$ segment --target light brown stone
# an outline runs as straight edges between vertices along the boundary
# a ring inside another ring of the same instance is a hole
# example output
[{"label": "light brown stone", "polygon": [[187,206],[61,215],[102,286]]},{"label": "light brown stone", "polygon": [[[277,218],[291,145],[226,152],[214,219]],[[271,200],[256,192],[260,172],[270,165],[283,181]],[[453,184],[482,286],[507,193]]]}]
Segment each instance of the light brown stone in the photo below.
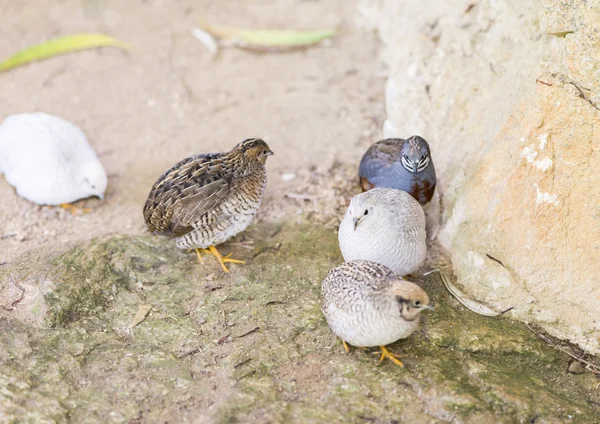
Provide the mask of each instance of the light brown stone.
[{"label": "light brown stone", "polygon": [[600,172],[600,105],[600,64],[596,28],[600,27],[600,1],[576,3],[546,2],[477,2],[451,1],[446,3],[386,0],[363,3],[387,46],[384,58],[388,65],[386,136],[408,136],[418,132],[430,142],[437,170],[441,209],[439,242],[449,251],[459,283],[466,293],[500,311],[512,306],[515,318],[537,322],[552,334],[570,340],[595,353],[600,353]]}]

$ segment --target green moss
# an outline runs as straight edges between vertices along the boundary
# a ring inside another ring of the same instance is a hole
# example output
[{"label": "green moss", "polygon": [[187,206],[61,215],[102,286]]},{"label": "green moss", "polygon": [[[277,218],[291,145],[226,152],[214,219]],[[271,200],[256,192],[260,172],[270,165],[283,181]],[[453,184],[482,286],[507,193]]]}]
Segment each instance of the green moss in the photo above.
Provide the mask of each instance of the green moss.
[{"label": "green moss", "polygon": [[[11,318],[0,320],[0,380],[6,383],[0,394],[0,408],[10,417],[31,416],[24,421],[84,421],[115,422],[133,420],[148,422],[170,419],[178,422],[202,417],[211,422],[361,422],[529,422],[537,417],[545,421],[595,422],[598,414],[596,380],[591,374],[573,375],[565,372],[568,357],[546,345],[522,325],[505,317],[485,318],[467,311],[447,294],[435,273],[422,283],[436,304],[436,311],[426,316],[420,332],[389,347],[403,357],[404,369],[387,362],[378,367],[377,350],[353,350],[347,354],[328,328],[320,312],[320,282],[330,268],[342,262],[335,233],[311,226],[282,224],[251,228],[245,237],[255,241],[254,252],[235,248],[235,256],[248,260],[245,266],[231,265],[232,273],[225,275],[209,257],[205,266],[197,264],[195,255],[176,250],[171,242],[155,237],[114,236],[91,241],[39,259],[45,274],[55,284],[46,296],[46,327],[35,329]],[[127,328],[142,303],[153,306],[146,319],[132,330]],[[34,413],[25,406],[30,402],[45,406]],[[1,272],[16,272],[23,264],[18,264]],[[448,265],[439,257],[439,267]]]}]

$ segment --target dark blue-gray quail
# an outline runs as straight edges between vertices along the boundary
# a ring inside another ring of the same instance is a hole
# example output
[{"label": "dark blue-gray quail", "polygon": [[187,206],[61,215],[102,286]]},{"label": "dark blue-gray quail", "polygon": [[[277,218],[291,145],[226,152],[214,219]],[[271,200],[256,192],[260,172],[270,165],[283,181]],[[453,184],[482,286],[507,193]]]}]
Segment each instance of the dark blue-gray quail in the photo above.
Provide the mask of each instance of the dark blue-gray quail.
[{"label": "dark blue-gray quail", "polygon": [[214,255],[225,272],[230,272],[224,263],[245,263],[220,254],[215,246],[224,242],[243,231],[250,225],[260,205],[267,181],[265,163],[268,156],[274,154],[262,139],[253,138],[242,141],[229,152],[201,154],[184,159],[168,170],[157,180],[151,190],[143,210],[144,218],[148,228],[153,233],[176,238],[177,247],[183,249],[196,249],[199,260],[203,262],[200,252],[205,251]]},{"label": "dark blue-gray quail", "polygon": [[423,206],[432,199],[436,184],[436,177],[434,165],[431,156],[430,148],[426,140],[419,136],[415,135],[407,139],[391,138],[379,141],[370,147],[362,157],[359,168],[360,185],[364,191],[377,187],[398,189],[409,193]]}]

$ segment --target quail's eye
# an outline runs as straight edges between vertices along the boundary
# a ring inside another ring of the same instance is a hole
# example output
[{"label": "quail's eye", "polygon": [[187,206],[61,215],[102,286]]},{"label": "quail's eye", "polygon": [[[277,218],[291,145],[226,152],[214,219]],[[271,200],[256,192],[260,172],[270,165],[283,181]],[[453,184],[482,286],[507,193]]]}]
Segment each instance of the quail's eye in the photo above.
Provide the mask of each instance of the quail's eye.
[{"label": "quail's eye", "polygon": [[364,214],[365,216],[368,215],[368,210],[369,209],[365,210]]},{"label": "quail's eye", "polygon": [[416,301],[415,300],[414,305],[417,307],[421,306],[421,302],[420,301]]}]

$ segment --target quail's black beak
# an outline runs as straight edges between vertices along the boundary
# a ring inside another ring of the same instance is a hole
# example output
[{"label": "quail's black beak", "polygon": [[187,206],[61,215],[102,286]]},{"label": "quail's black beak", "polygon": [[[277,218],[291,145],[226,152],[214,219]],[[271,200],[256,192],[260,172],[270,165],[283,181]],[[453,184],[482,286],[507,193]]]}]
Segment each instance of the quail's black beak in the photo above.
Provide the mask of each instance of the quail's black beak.
[{"label": "quail's black beak", "polygon": [[418,162],[413,162],[412,165],[413,165],[412,168],[412,172],[416,174],[417,172],[418,174],[418,168],[419,162],[417,161]]},{"label": "quail's black beak", "polygon": [[266,152],[266,155],[269,156],[274,155],[274,154],[269,148]]},{"label": "quail's black beak", "polygon": [[359,219],[355,217],[354,219],[353,217],[354,230],[356,231],[359,221]]}]

